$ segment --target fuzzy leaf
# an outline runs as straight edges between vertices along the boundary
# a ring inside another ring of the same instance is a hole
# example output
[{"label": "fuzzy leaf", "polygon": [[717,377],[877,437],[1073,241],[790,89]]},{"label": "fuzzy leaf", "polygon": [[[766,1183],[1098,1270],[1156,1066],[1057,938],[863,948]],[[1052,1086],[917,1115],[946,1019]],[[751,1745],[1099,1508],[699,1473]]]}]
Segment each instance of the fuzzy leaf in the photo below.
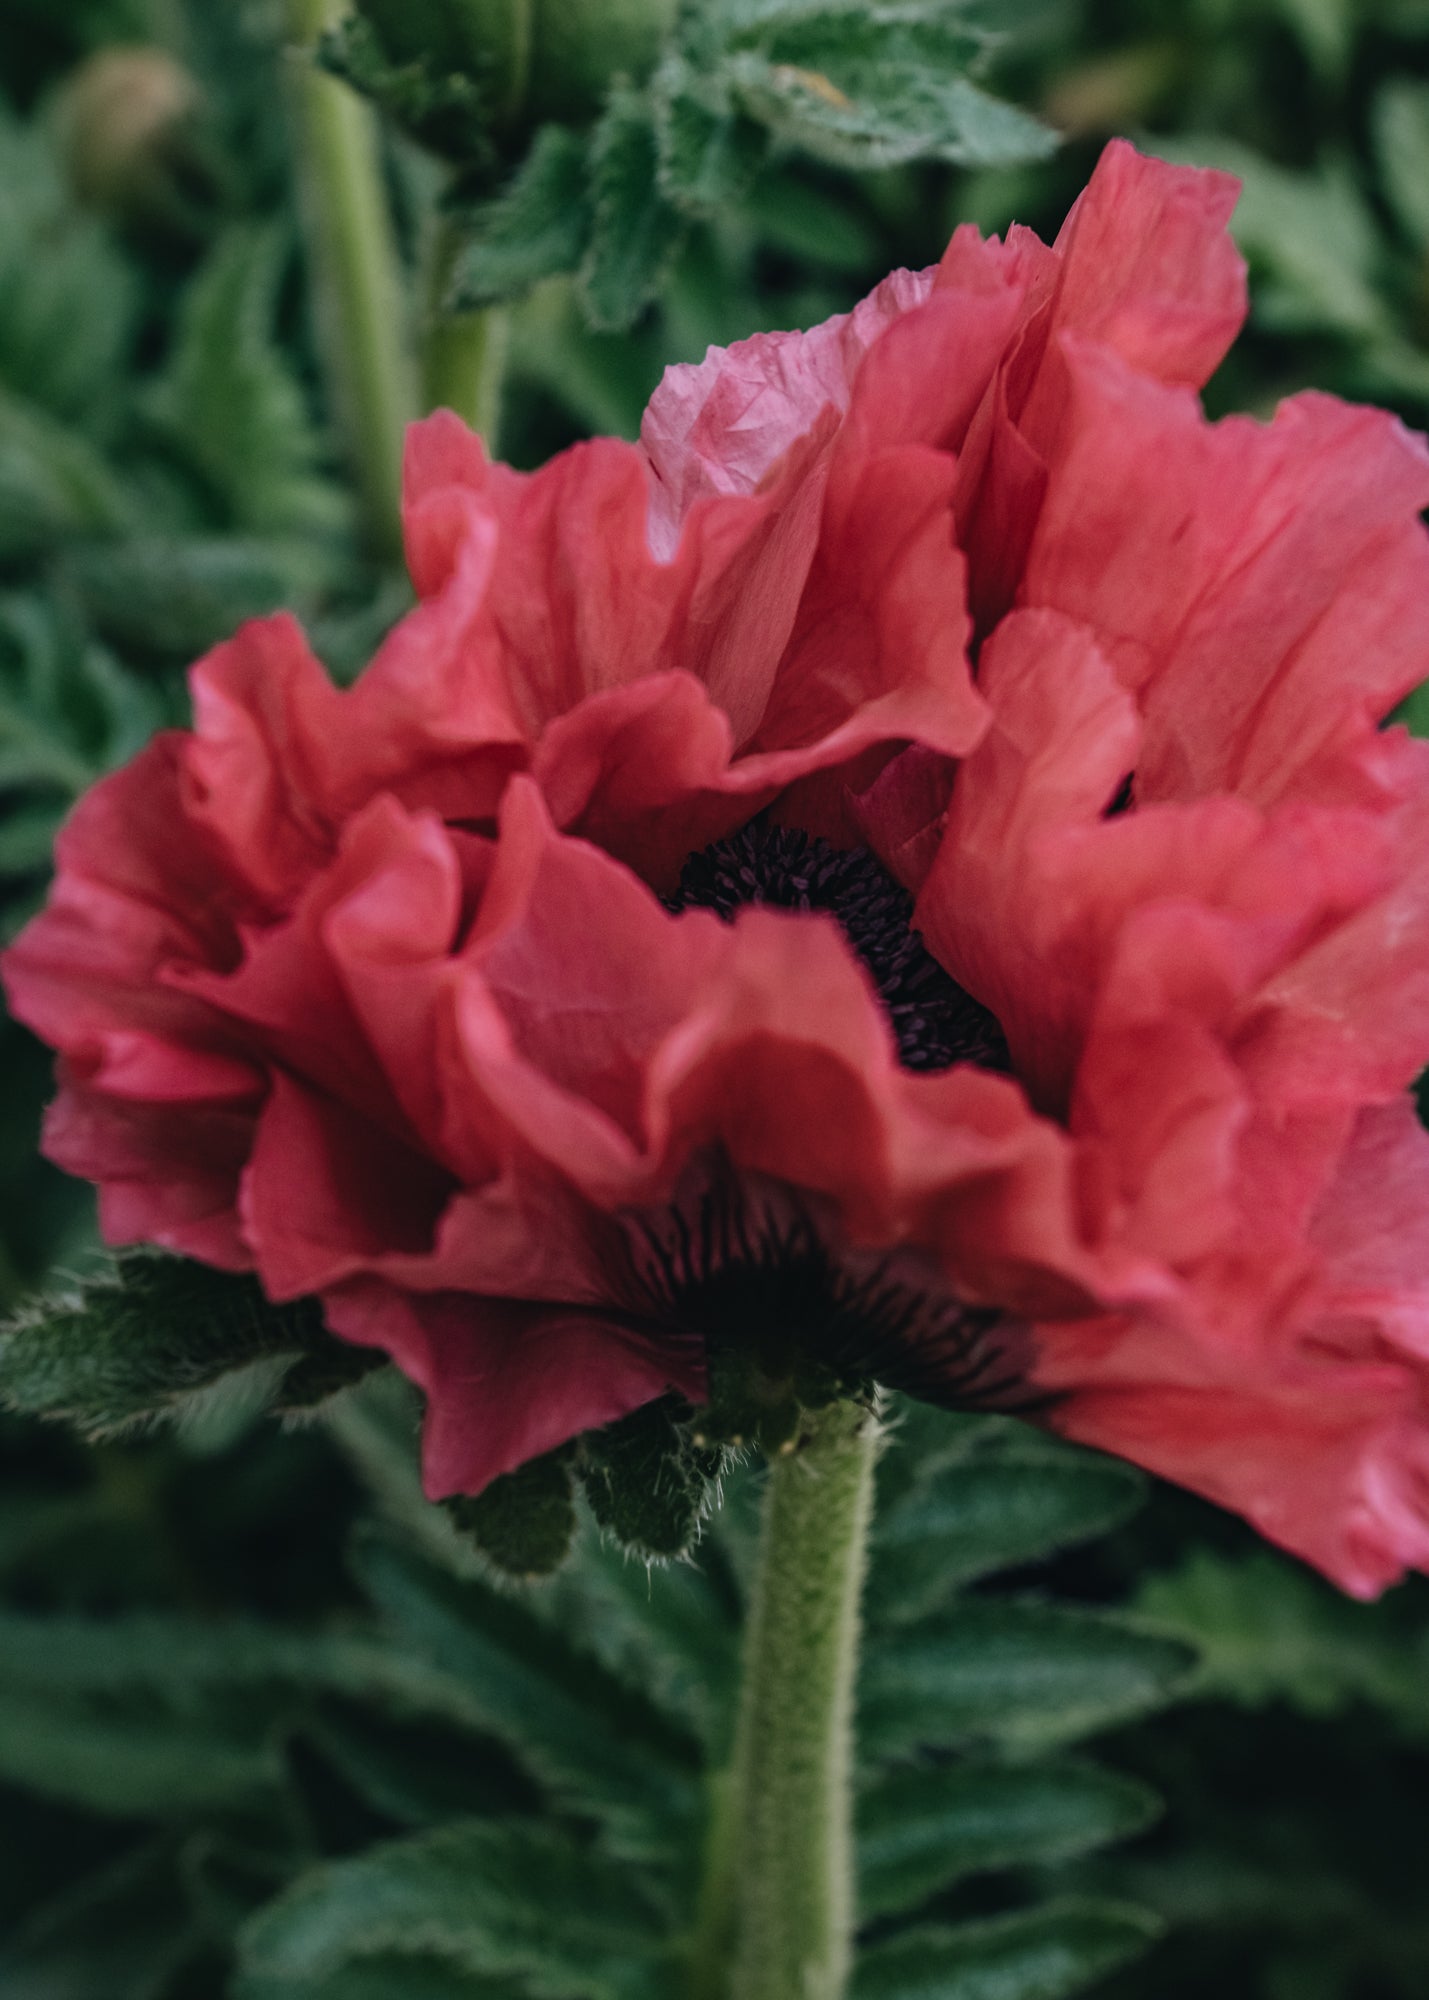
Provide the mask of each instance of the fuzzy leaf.
[{"label": "fuzzy leaf", "polygon": [[100,1277],[56,1295],[31,1301],[0,1330],[0,1401],[25,1414],[66,1419],[94,1435],[180,1411],[186,1398],[247,1365],[276,1356],[302,1354],[328,1342],[318,1305],[309,1299],[275,1307],[253,1278],[220,1272],[188,1260],[142,1252],[126,1252]]},{"label": "fuzzy leaf", "polygon": [[10,561],[47,554],[59,543],[79,537],[113,533],[130,525],[134,504],[107,463],[85,434],[51,417],[39,407],[0,391],[0,556]]},{"label": "fuzzy leaf", "polygon": [[581,287],[589,319],[596,328],[618,329],[630,325],[654,296],[683,235],[683,220],[661,192],[658,145],[650,100],[632,90],[615,91],[593,135],[591,169],[594,204],[591,241],[581,270]]},{"label": "fuzzy leaf", "polygon": [[342,524],[348,510],[341,489],[318,473],[321,445],[301,384],[272,332],[286,246],[275,230],[235,227],[222,239],[191,283],[180,312],[176,344],[163,377],[150,394],[151,416],[196,475],[220,525],[256,534],[330,530]]},{"label": "fuzzy leaf", "polygon": [[762,128],[737,107],[723,78],[673,57],[656,76],[653,93],[662,187],[676,207],[697,214],[710,213],[747,192],[765,159],[768,143]]},{"label": "fuzzy leaf", "polygon": [[86,1706],[52,1700],[40,1692],[27,1696],[7,1689],[0,1693],[0,1778],[99,1813],[126,1816],[168,1815],[232,1802],[278,1784],[281,1765],[273,1746],[201,1722],[186,1724],[170,1716],[151,1717],[123,1708],[98,1712]]},{"label": "fuzzy leaf", "polygon": [[692,1740],[673,1727],[643,1695],[626,1687],[592,1658],[577,1652],[521,1605],[474,1581],[458,1582],[372,1538],[358,1552],[360,1579],[411,1649],[462,1687],[486,1726],[562,1804],[604,1820],[614,1852],[648,1860],[669,1861],[675,1844],[687,1837],[697,1808],[698,1755]]},{"label": "fuzzy leaf", "polygon": [[70,550],[60,572],[96,629],[111,642],[163,662],[187,660],[227,636],[242,622],[286,606],[301,609],[333,575],[333,562],[304,540],[261,540],[249,537],[144,535]]},{"label": "fuzzy leaf", "polygon": [[517,1579],[533,1579],[551,1574],[561,1565],[570,1551],[576,1528],[575,1499],[569,1452],[563,1450],[546,1454],[493,1481],[479,1496],[449,1499],[445,1509],[456,1527],[471,1539],[497,1570]]},{"label": "fuzzy leaf", "polygon": [[583,1441],[581,1474],[594,1517],[629,1553],[646,1560],[666,1560],[684,1556],[694,1543],[711,1504],[723,1460],[720,1452],[696,1446],[679,1418],[683,1410],[663,1398],[598,1431],[590,1432]]},{"label": "fuzzy leaf", "polygon": [[1041,1603],[964,1598],[949,1612],[892,1632],[868,1650],[861,1688],[860,1741],[872,1758],[902,1757],[919,1746],[949,1746],[969,1738],[991,1738],[1026,1746],[1066,1741],[1155,1708],[1171,1697],[1194,1665],[1195,1654],[1175,1640],[1137,1629],[1110,1616]]},{"label": "fuzzy leaf", "polygon": [[328,1978],[372,1955],[416,1948],[480,1978],[518,1977],[544,2000],[623,2000],[640,1975],[638,1960],[653,1951],[658,1932],[655,1914],[641,1892],[638,1873],[580,1847],[550,1823],[514,1819],[463,1822],[421,1837],[389,1844],[309,1874],[251,1921],[243,1936],[236,2000],[272,2000],[289,1981]]},{"label": "fuzzy leaf", "polygon": [[1429,85],[1400,77],[1384,85],[1373,106],[1373,130],[1385,193],[1402,228],[1420,251],[1429,249]]},{"label": "fuzzy leaf", "polygon": [[[717,1762],[725,1755],[734,1703],[738,1659],[740,1594],[716,1532],[706,1533],[690,1561],[651,1569],[613,1543],[591,1536],[581,1547],[579,1556],[535,1602],[536,1613],[554,1624],[572,1644],[595,1654],[621,1681],[641,1688],[664,1710],[702,1739]],[[712,1526],[723,1525],[722,1511]]]},{"label": "fuzzy leaf", "polygon": [[954,1467],[937,1480],[919,1488],[878,1518],[870,1566],[867,1605],[870,1618],[899,1623],[922,1617],[946,1599],[959,1586],[984,1575],[1038,1558],[1111,1529],[1135,1509],[1145,1488],[1139,1475],[1129,1468],[1089,1456],[1079,1460],[1039,1453],[1035,1448],[1024,1453],[1008,1452]]},{"label": "fuzzy leaf", "polygon": [[1203,1549],[1192,1552],[1178,1569],[1148,1579],[1137,1598],[1137,1611],[1165,1630],[1183,1635],[1201,1656],[1194,1689],[1255,1709],[1281,1700],[1311,1716],[1328,1718],[1364,1701],[1386,1713],[1417,1740],[1429,1740],[1429,1636],[1392,1596],[1373,1606],[1352,1603],[1298,1565],[1263,1549],[1233,1560]]},{"label": "fuzzy leaf", "polygon": [[929,157],[972,166],[990,166],[1043,157],[1056,146],[1056,136],[1027,113],[987,95],[969,78],[987,42],[960,7],[922,0],[827,0],[827,5],[754,7],[731,39],[726,74],[738,104],[782,140],[839,166],[867,170]]},{"label": "fuzzy leaf", "polygon": [[1160,1925],[1147,1913],[1125,1905],[1071,1900],[1030,1912],[957,1927],[922,1927],[867,1949],[859,1961],[853,1985],[853,2000],[1064,2000],[1144,1950],[1159,1935]]},{"label": "fuzzy leaf", "polygon": [[91,640],[69,608],[34,596],[0,597],[0,787],[11,794],[0,845],[6,872],[17,874],[47,870],[49,834],[77,795],[107,768],[141,748],[162,715],[151,689],[123,670],[106,650]]},{"label": "fuzzy leaf", "polygon": [[1154,1819],[1160,1807],[1155,1795],[1138,1782],[1081,1763],[1005,1767],[986,1763],[905,1766],[883,1772],[862,1795],[858,1808],[858,1863],[861,1913],[870,1918],[911,1909],[970,1873],[1065,1860],[1139,1831]]},{"label": "fuzzy leaf", "polygon": [[7,307],[0,319],[0,384],[45,410],[64,418],[93,418],[117,397],[138,318],[139,300],[133,267],[119,252],[103,227],[74,204],[61,181],[48,132],[39,124],[25,126],[0,109],[0,285]]},{"label": "fuzzy leaf", "polygon": [[371,23],[355,13],[323,35],[316,56],[321,65],[356,89],[418,141],[464,167],[489,172],[494,158],[484,95],[476,78],[421,53],[408,60],[390,58]]},{"label": "fuzzy leaf", "polygon": [[453,309],[477,308],[515,296],[546,277],[573,270],[579,262],[590,232],[589,170],[585,140],[562,125],[547,125],[538,132],[526,158],[497,197],[463,214],[460,219],[468,234],[454,269],[448,305]]},{"label": "fuzzy leaf", "polygon": [[295,1979],[255,1977],[244,1990],[255,2000],[530,2000],[530,1988],[524,1980],[478,1977],[438,1957],[414,1953],[384,1952],[345,1964],[333,1975]]}]

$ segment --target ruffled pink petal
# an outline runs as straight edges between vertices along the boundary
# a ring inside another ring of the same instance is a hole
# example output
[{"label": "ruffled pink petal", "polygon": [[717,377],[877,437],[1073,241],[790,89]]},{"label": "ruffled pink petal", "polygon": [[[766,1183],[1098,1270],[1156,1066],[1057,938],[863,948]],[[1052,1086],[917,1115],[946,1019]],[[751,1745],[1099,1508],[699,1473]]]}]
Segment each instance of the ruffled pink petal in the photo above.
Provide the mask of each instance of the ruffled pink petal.
[{"label": "ruffled pink petal", "polygon": [[270,1297],[291,1298],[319,1291],[356,1272],[381,1268],[387,1256],[413,1256],[429,1250],[455,1182],[437,1161],[345,1103],[276,1071],[243,1177],[240,1200],[243,1232]]},{"label": "ruffled pink petal", "polygon": [[618,1322],[556,1306],[528,1306],[462,1294],[438,1293],[416,1298],[376,1281],[351,1282],[325,1297],[325,1313],[331,1329],[348,1339],[387,1351],[428,1396],[423,1446],[424,1486],[430,1499],[480,1491],[496,1477],[567,1442],[579,1433],[611,1422],[672,1389],[696,1401],[704,1395],[703,1363],[694,1350],[652,1343]]},{"label": "ruffled pink petal", "polygon": [[[1244,417],[1208,425],[1192,395],[1150,382],[1104,351],[1081,344],[1068,349],[1071,393],[1022,587],[1023,602],[1059,608],[1097,631],[1125,684],[1138,691],[1147,730],[1138,769],[1138,798],[1189,798],[1229,789],[1267,804],[1290,797],[1366,799],[1367,784],[1356,763],[1384,713],[1422,678],[1429,649],[1429,544],[1416,516],[1429,499],[1429,451],[1385,414],[1307,395],[1286,403],[1268,428]],[[1162,468],[1154,483],[1141,475],[1148,463]]]},{"label": "ruffled pink petal", "polygon": [[932,288],[932,272],[895,271],[849,314],[836,316],[807,332],[758,334],[727,349],[711,348],[703,362],[667,368],[642,421],[641,442],[655,480],[651,506],[651,543],[664,553],[672,550],[696,501],[709,496],[754,494],[788,451],[828,411],[841,413],[848,408],[853,383],[868,352],[898,318],[924,301]]}]

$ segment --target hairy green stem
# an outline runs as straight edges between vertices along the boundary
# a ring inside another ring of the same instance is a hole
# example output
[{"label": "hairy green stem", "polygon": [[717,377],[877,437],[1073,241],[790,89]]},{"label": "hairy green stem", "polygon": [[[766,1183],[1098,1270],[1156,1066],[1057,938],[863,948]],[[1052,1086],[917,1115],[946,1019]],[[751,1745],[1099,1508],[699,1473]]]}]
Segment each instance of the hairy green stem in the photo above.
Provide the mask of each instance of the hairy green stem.
[{"label": "hairy green stem", "polygon": [[852,1839],[852,1723],[862,1587],[878,1432],[876,1422],[862,1406],[841,1402],[809,1416],[797,1450],[776,1460],[769,1475],[757,1579],[746,1635],[741,1703],[728,1796],[719,1802],[712,1830],[700,1952],[726,1961],[726,1975],[712,1980],[702,1966],[707,1991],[732,2000],[841,2000],[848,1982],[855,1915]]},{"label": "hairy green stem", "polygon": [[347,11],[346,0],[288,0],[288,30],[297,47],[291,83],[300,165],[301,194],[323,363],[356,476],[367,536],[376,554],[395,559],[401,555],[400,485],[403,432],[417,412],[402,275],[382,173],[375,115],[345,84],[314,67],[309,49],[323,29]]},{"label": "hairy green stem", "polygon": [[462,241],[460,229],[450,217],[439,217],[435,223],[429,265],[426,314],[422,342],[422,394],[425,409],[451,408],[483,437],[489,456],[499,451],[501,400],[509,331],[507,312],[499,306],[470,311],[449,311],[446,302]]}]

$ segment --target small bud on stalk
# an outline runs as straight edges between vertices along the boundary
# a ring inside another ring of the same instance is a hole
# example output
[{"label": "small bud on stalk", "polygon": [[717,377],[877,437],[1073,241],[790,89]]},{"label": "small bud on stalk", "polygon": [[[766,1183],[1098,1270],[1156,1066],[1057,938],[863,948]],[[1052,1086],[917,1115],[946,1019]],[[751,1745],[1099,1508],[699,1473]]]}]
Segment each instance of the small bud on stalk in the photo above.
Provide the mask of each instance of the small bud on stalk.
[{"label": "small bud on stalk", "polygon": [[59,138],[68,175],[76,194],[83,203],[124,223],[188,230],[199,226],[217,188],[217,173],[202,138],[203,92],[191,73],[160,48],[131,47],[102,50],[79,68],[65,92],[59,108]]}]

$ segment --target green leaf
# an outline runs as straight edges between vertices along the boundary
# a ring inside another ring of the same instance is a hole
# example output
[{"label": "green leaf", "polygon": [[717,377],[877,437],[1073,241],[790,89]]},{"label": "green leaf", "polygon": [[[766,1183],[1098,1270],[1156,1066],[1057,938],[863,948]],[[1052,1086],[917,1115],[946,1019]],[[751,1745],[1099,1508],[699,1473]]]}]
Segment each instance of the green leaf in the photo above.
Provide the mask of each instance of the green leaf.
[{"label": "green leaf", "polygon": [[858,1801],[859,1906],[864,1918],[909,1910],[966,1876],[980,1871],[1059,1862],[1140,1831],[1156,1817],[1160,1802],[1139,1782],[1085,1764],[1063,1762],[1030,1766],[1002,1766],[986,1763],[911,1765],[882,1772]]},{"label": "green leaf", "polygon": [[853,2000],[1057,2000],[1075,1994],[1145,1949],[1159,1934],[1160,1924],[1145,1912],[1120,1904],[1070,1900],[1023,1914],[953,1927],[922,1927],[865,1950],[853,1981]]},{"label": "green leaf", "polygon": [[39,124],[23,126],[7,111],[0,111],[0,288],[7,306],[0,318],[0,383],[26,400],[61,418],[101,419],[118,398],[135,331],[140,304],[134,270],[99,223],[75,206],[62,182],[49,134]]},{"label": "green leaf", "polygon": [[692,1838],[699,1762],[696,1746],[642,1694],[625,1686],[593,1658],[578,1652],[524,1606],[474,1581],[457,1581],[372,1537],[358,1551],[359,1578],[410,1649],[461,1686],[485,1726],[561,1804],[604,1820],[613,1852],[665,1864],[680,1859],[680,1844]]},{"label": "green leaf", "polygon": [[[478,78],[443,60],[439,45],[434,54],[416,53],[409,59],[389,56],[371,22],[355,14],[324,34],[317,48],[318,63],[370,99],[387,116],[423,144],[464,167],[489,173],[494,157],[486,97]],[[406,11],[413,25],[422,20],[421,12]]]},{"label": "green leaf", "polygon": [[899,1623],[921,1618],[968,1581],[1051,1553],[1109,1530],[1136,1509],[1145,1487],[1139,1475],[1129,1468],[1090,1456],[1075,1460],[1031,1450],[1009,1451],[953,1467],[877,1517],[866,1602],[870,1618]]},{"label": "green leaf", "polygon": [[335,560],[310,542],[233,536],[147,535],[70,549],[59,572],[96,630],[112,642],[165,663],[188,660],[229,636],[244,621],[284,608],[302,610],[334,575]]},{"label": "green leaf", "polygon": [[1329,1718],[1362,1701],[1375,1706],[1415,1740],[1429,1740],[1429,1633],[1393,1596],[1375,1605],[1355,1604],[1291,1561],[1263,1549],[1234,1559],[1195,1549],[1176,1570],[1148,1579],[1136,1600],[1137,1611],[1160,1628],[1182,1636],[1197,1649],[1200,1663],[1192,1692],[1214,1695],[1254,1709],[1282,1700],[1312,1717]]},{"label": "green leaf", "polygon": [[453,271],[448,306],[455,310],[480,307],[518,295],[543,278],[573,270],[578,264],[590,233],[589,166],[585,139],[561,125],[547,125],[538,132],[525,159],[497,198],[458,215],[467,234]]},{"label": "green leaf", "polygon": [[264,1977],[250,1982],[246,1991],[260,2000],[529,2000],[531,1990],[524,1980],[493,1979],[485,1975],[476,1976],[439,1958],[412,1953],[385,1952],[347,1964],[331,1975],[293,1980]]},{"label": "green leaf", "polygon": [[58,544],[74,538],[114,533],[131,525],[135,504],[90,438],[16,396],[0,391],[0,556],[10,561],[47,555]]},{"label": "green leaf", "polygon": [[331,531],[347,521],[348,507],[341,489],[319,473],[322,444],[290,360],[274,336],[277,293],[286,254],[285,240],[275,229],[238,226],[221,240],[190,284],[180,310],[175,347],[164,374],[149,395],[150,416],[200,481],[220,525],[256,535]]},{"label": "green leaf", "polygon": [[1067,1741],[1155,1708],[1179,1691],[1196,1656],[1176,1640],[1139,1629],[1112,1616],[1042,1603],[970,1598],[917,1625],[896,1629],[869,1645],[861,1685],[860,1740],[869,1758],[896,1758],[923,1746],[948,1746],[970,1738],[989,1738],[1027,1747]]},{"label": "green leaf", "polygon": [[1349,164],[1341,158],[1323,158],[1314,171],[1296,172],[1274,164],[1244,145],[1212,136],[1179,139],[1161,149],[1168,157],[1199,165],[1220,167],[1238,176],[1244,185],[1232,221],[1234,234],[1261,276],[1251,289],[1255,318],[1279,332],[1327,332],[1355,341],[1385,337],[1395,330],[1386,305],[1376,286],[1381,237]]},{"label": "green leaf", "polygon": [[1394,77],[1383,86],[1373,104],[1373,131],[1378,163],[1386,196],[1403,230],[1418,250],[1429,250],[1429,85],[1403,77]]},{"label": "green leaf", "polygon": [[1046,156],[1057,144],[1055,135],[1027,113],[987,95],[970,78],[986,46],[986,37],[962,9],[923,0],[828,0],[828,5],[752,7],[749,21],[730,38],[726,74],[737,103],[779,138],[837,166],[859,169],[893,166],[918,159],[940,159],[967,166],[1003,165]]},{"label": "green leaf", "polygon": [[630,325],[653,298],[682,237],[684,221],[661,192],[658,144],[650,99],[629,89],[614,91],[593,136],[591,154],[593,211],[591,239],[581,271],[581,291],[591,324],[597,328],[619,329]]},{"label": "green leaf", "polygon": [[121,668],[110,653],[92,641],[70,608],[33,595],[0,596],[0,787],[44,794],[39,810],[62,810],[107,768],[139,750],[161,718],[161,709],[151,690]]},{"label": "green leaf", "polygon": [[587,1434],[582,1443],[581,1474],[594,1517],[627,1550],[640,1559],[662,1561],[683,1556],[690,1550],[710,1509],[722,1463],[722,1453],[695,1445],[681,1416],[689,1413],[671,1399],[661,1399],[602,1429]]},{"label": "green leaf", "polygon": [[612,1862],[546,1822],[513,1819],[468,1822],[370,1850],[358,1858],[314,1871],[256,1916],[243,1932],[236,2000],[273,2000],[287,1982],[328,1978],[374,1954],[420,1951],[482,1978],[518,1978],[544,2000],[623,2000],[641,1977],[639,1959],[656,1949],[657,1917],[641,1890],[638,1872]]},{"label": "green leaf", "polygon": [[569,1450],[562,1450],[544,1455],[493,1481],[479,1496],[455,1498],[444,1503],[449,1517],[461,1532],[469,1537],[497,1570],[513,1578],[528,1580],[549,1575],[561,1566],[570,1551],[576,1529],[575,1497]]},{"label": "green leaf", "polygon": [[677,58],[671,58],[654,78],[653,93],[661,186],[674,205],[695,215],[710,213],[747,193],[765,159],[769,145],[764,130],[737,107],[723,77]]},{"label": "green leaf", "polygon": [[301,1354],[328,1342],[318,1305],[312,1299],[276,1306],[267,1301],[256,1279],[218,1271],[188,1260],[144,1252],[126,1252],[103,1275],[58,1294],[31,1301],[0,1329],[0,1402],[25,1414],[66,1419],[93,1435],[180,1412],[186,1398],[247,1365],[277,1356]]},{"label": "green leaf", "polygon": [[592,1534],[582,1542],[578,1556],[534,1603],[535,1612],[562,1632],[569,1643],[594,1654],[623,1683],[641,1688],[658,1706],[700,1737],[716,1763],[725,1755],[735,1701],[741,1600],[717,1532],[724,1518],[721,1510],[689,1562],[652,1568]]},{"label": "green leaf", "polygon": [[7,1688],[0,1692],[0,1777],[102,1814],[164,1816],[232,1802],[278,1784],[282,1768],[273,1746],[201,1721],[186,1725],[172,1716],[149,1717],[123,1708],[101,1713],[78,1703],[57,1701],[39,1692],[27,1696]]}]

